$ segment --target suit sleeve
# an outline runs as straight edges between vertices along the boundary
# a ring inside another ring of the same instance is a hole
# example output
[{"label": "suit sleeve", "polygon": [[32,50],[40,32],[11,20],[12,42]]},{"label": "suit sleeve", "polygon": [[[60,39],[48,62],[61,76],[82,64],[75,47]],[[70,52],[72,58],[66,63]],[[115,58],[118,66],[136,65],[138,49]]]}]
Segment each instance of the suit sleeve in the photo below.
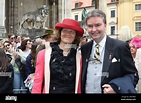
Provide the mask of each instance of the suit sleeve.
[{"label": "suit sleeve", "polygon": [[137,82],[138,84],[139,77],[138,72],[133,59],[131,53],[129,45],[127,43],[124,45],[123,46],[121,54],[122,61],[120,62],[122,63],[121,66],[122,70],[121,68],[123,74],[124,72],[124,75],[130,75],[130,74],[134,75],[133,78],[134,76],[133,81],[133,86],[136,87]]},{"label": "suit sleeve", "polygon": [[[118,52],[114,55],[118,57],[119,55],[120,61],[117,62],[120,63],[120,70],[121,72],[120,77],[115,78],[110,81],[109,84],[113,84],[117,86],[119,93],[136,93],[135,86],[136,88],[136,84],[138,83],[139,76],[138,78],[138,72],[135,66],[134,61],[131,54],[129,46],[127,43],[125,43],[120,46],[118,46],[116,50]],[[113,63],[113,65],[116,65],[116,63]],[[116,72],[115,76],[117,74]]]}]

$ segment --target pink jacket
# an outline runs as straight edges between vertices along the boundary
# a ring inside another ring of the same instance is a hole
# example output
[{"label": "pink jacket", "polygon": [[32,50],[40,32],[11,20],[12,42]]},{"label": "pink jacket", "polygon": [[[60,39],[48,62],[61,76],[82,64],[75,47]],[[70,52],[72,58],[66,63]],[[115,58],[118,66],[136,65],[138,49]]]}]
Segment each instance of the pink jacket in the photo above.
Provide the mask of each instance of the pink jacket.
[{"label": "pink jacket", "polygon": [[[49,93],[50,77],[50,68],[49,63],[51,51],[52,50],[49,46],[48,48],[40,51],[37,56],[36,68],[34,76],[34,79],[32,91],[31,93],[35,93],[40,94],[45,93]],[[77,50],[76,61],[77,68],[76,70],[76,74],[75,89],[75,93],[81,93],[81,85],[80,80],[81,82],[80,78],[81,80],[80,76],[81,78],[80,74],[81,76],[81,55]],[[45,77],[47,78],[44,78]]]}]

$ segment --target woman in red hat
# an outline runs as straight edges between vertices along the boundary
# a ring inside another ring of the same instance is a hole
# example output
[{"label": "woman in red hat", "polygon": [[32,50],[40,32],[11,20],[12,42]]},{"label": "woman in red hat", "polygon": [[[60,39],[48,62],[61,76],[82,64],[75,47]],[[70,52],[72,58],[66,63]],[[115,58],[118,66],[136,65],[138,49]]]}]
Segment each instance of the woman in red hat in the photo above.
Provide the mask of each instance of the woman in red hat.
[{"label": "woman in red hat", "polygon": [[32,91],[32,93],[80,93],[80,83],[81,63],[81,54],[77,51],[77,47],[78,47],[80,41],[80,37],[82,37],[84,32],[83,28],[80,27],[79,23],[75,20],[67,18],[60,23],[57,23],[54,28],[58,30],[58,37],[57,42],[50,43],[46,43],[46,49],[42,50],[38,53],[37,58],[35,74],[33,86]]}]

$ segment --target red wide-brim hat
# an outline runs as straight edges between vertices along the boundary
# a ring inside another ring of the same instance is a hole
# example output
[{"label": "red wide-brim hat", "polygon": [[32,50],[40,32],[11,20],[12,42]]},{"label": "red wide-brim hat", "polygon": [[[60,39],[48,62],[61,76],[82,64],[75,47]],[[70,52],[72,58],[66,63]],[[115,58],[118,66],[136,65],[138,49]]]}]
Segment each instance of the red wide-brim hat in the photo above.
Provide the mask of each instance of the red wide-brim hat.
[{"label": "red wide-brim hat", "polygon": [[55,25],[55,29],[59,29],[64,28],[76,30],[81,37],[82,37],[84,33],[84,29],[80,27],[79,21],[78,23],[76,20],[75,20],[67,18],[68,19],[65,19],[61,22],[63,23],[58,23]]}]

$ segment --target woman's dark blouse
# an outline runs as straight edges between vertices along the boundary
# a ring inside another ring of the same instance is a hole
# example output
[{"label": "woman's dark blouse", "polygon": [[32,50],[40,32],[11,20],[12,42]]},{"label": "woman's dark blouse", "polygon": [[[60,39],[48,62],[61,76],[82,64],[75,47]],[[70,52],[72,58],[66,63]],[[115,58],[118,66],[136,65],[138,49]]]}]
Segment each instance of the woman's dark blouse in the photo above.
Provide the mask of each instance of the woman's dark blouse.
[{"label": "woman's dark blouse", "polygon": [[67,55],[69,56],[63,56],[63,50],[60,49],[57,42],[50,44],[52,48],[51,58],[50,63],[50,93],[74,93],[75,91],[75,85],[76,69],[76,49],[74,48],[72,48],[69,54]]},{"label": "woman's dark blouse", "polygon": [[[0,94],[4,94],[4,93],[13,93],[13,78],[14,78],[14,70],[13,70],[13,66],[11,64],[9,64],[6,71],[6,75],[5,76],[3,76],[2,75],[0,76]],[[7,76],[6,75],[7,75]]]},{"label": "woman's dark blouse", "polygon": [[25,68],[27,78],[28,76],[29,75],[33,73],[35,73],[35,68],[33,63],[31,62],[32,58],[31,54],[29,54],[26,59],[26,63]]}]

